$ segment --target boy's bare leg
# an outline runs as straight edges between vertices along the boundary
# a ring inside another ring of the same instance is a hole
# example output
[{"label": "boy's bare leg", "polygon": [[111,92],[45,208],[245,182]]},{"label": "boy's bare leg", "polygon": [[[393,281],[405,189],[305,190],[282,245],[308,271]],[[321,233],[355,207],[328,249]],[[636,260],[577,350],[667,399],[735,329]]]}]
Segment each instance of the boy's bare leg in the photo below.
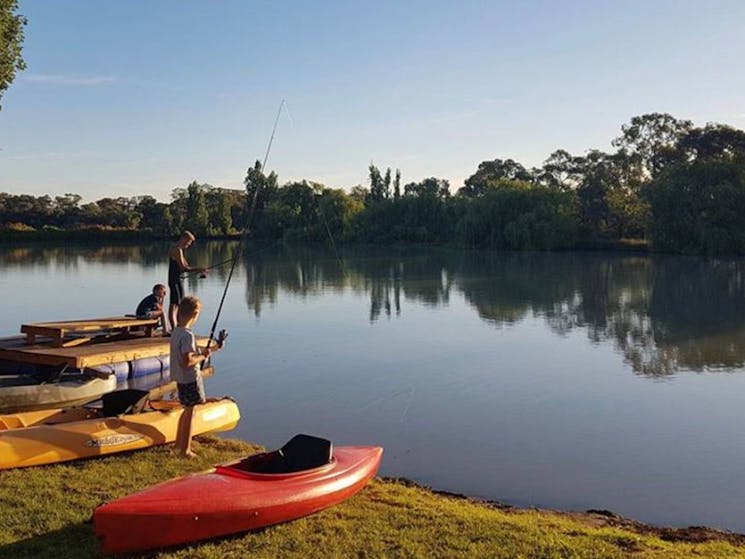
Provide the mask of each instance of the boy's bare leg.
[{"label": "boy's bare leg", "polygon": [[168,318],[170,323],[169,326],[169,331],[172,331],[175,327],[177,323],[177,317],[178,305],[170,304],[168,312]]},{"label": "boy's bare leg", "polygon": [[177,427],[176,447],[181,457],[192,457],[196,454],[191,450],[192,424],[194,406],[185,406]]}]

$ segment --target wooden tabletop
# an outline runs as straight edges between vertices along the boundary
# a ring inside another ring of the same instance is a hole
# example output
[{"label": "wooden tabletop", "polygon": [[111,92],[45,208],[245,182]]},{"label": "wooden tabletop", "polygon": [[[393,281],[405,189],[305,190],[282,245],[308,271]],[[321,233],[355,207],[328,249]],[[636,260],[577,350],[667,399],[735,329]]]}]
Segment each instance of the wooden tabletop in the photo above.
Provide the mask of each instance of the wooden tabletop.
[{"label": "wooden tabletop", "polygon": [[[65,365],[76,368],[93,367],[138,359],[167,355],[170,349],[170,338],[158,335],[151,337],[141,335],[126,339],[98,342],[72,347],[57,347],[48,341],[38,343],[34,345],[28,345],[23,337],[19,336],[7,338],[0,338],[0,359],[42,365],[61,366]],[[197,342],[200,347],[205,347],[208,338],[203,336],[197,336]]]},{"label": "wooden tabletop", "polygon": [[37,337],[51,337],[56,347],[71,347],[89,342],[92,338],[84,336],[66,340],[65,337],[69,335],[82,334],[97,332],[128,332],[135,328],[143,328],[148,336],[152,335],[153,329],[157,327],[159,322],[159,318],[142,318],[122,316],[113,317],[46,322],[23,324],[20,331],[27,335],[27,342],[30,346],[35,343]]}]

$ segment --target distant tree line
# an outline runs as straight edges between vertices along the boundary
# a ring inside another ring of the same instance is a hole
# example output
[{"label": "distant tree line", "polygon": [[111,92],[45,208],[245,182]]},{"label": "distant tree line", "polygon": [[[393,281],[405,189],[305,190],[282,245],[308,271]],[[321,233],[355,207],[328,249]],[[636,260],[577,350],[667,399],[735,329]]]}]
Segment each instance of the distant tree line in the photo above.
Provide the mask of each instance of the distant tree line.
[{"label": "distant tree line", "polygon": [[612,144],[614,152],[591,151],[581,156],[557,149],[539,168],[528,168],[510,158],[484,161],[456,192],[452,193],[448,181],[434,177],[402,184],[400,171],[368,166],[369,185],[343,190],[304,180],[279,184],[276,173],[265,174],[259,162],[247,170],[244,192],[195,183],[174,190],[170,203],[157,202],[153,197],[107,198],[83,204],[78,195],[56,197],[0,194],[0,222],[6,231],[91,229],[133,230],[168,237],[187,227],[203,237],[238,234],[251,219],[251,235],[256,239],[382,243],[399,242],[445,243],[473,247],[512,249],[553,249],[612,244],[625,239],[646,239],[658,250],[701,254],[745,253],[745,131],[714,123],[699,127],[665,113],[651,113],[632,118]]},{"label": "distant tree line", "polygon": [[158,237],[174,236],[187,227],[201,236],[222,236],[236,234],[233,224],[243,222],[246,214],[245,196],[244,191],[218,188],[193,182],[185,188],[173,189],[171,203],[158,202],[153,196],[102,198],[96,201],[81,204],[82,198],[76,194],[52,197],[0,193],[0,222],[8,238],[9,233],[39,232],[54,233],[74,230],[94,232],[109,231],[134,231]]}]

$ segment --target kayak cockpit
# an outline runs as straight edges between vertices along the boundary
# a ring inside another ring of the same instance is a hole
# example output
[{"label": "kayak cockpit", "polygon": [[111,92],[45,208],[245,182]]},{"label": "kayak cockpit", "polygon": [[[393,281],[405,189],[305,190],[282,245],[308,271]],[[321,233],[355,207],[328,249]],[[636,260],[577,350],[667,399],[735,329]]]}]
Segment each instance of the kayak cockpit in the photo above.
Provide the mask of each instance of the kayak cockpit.
[{"label": "kayak cockpit", "polygon": [[334,462],[333,453],[333,446],[330,440],[299,433],[278,450],[256,454],[230,463],[216,466],[216,472],[235,477],[253,477],[257,474],[261,475],[302,474],[313,472],[332,466]]}]

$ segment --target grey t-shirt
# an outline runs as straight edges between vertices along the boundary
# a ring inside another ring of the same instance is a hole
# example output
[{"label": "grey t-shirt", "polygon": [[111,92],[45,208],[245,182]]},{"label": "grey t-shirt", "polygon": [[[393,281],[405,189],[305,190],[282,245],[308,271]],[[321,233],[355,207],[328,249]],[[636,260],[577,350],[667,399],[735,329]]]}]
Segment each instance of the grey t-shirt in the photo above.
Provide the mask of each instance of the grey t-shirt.
[{"label": "grey t-shirt", "polygon": [[171,379],[182,384],[194,382],[201,376],[200,363],[186,369],[182,363],[182,356],[187,353],[198,353],[195,336],[191,330],[183,327],[178,326],[171,331],[170,352],[170,371]]}]

